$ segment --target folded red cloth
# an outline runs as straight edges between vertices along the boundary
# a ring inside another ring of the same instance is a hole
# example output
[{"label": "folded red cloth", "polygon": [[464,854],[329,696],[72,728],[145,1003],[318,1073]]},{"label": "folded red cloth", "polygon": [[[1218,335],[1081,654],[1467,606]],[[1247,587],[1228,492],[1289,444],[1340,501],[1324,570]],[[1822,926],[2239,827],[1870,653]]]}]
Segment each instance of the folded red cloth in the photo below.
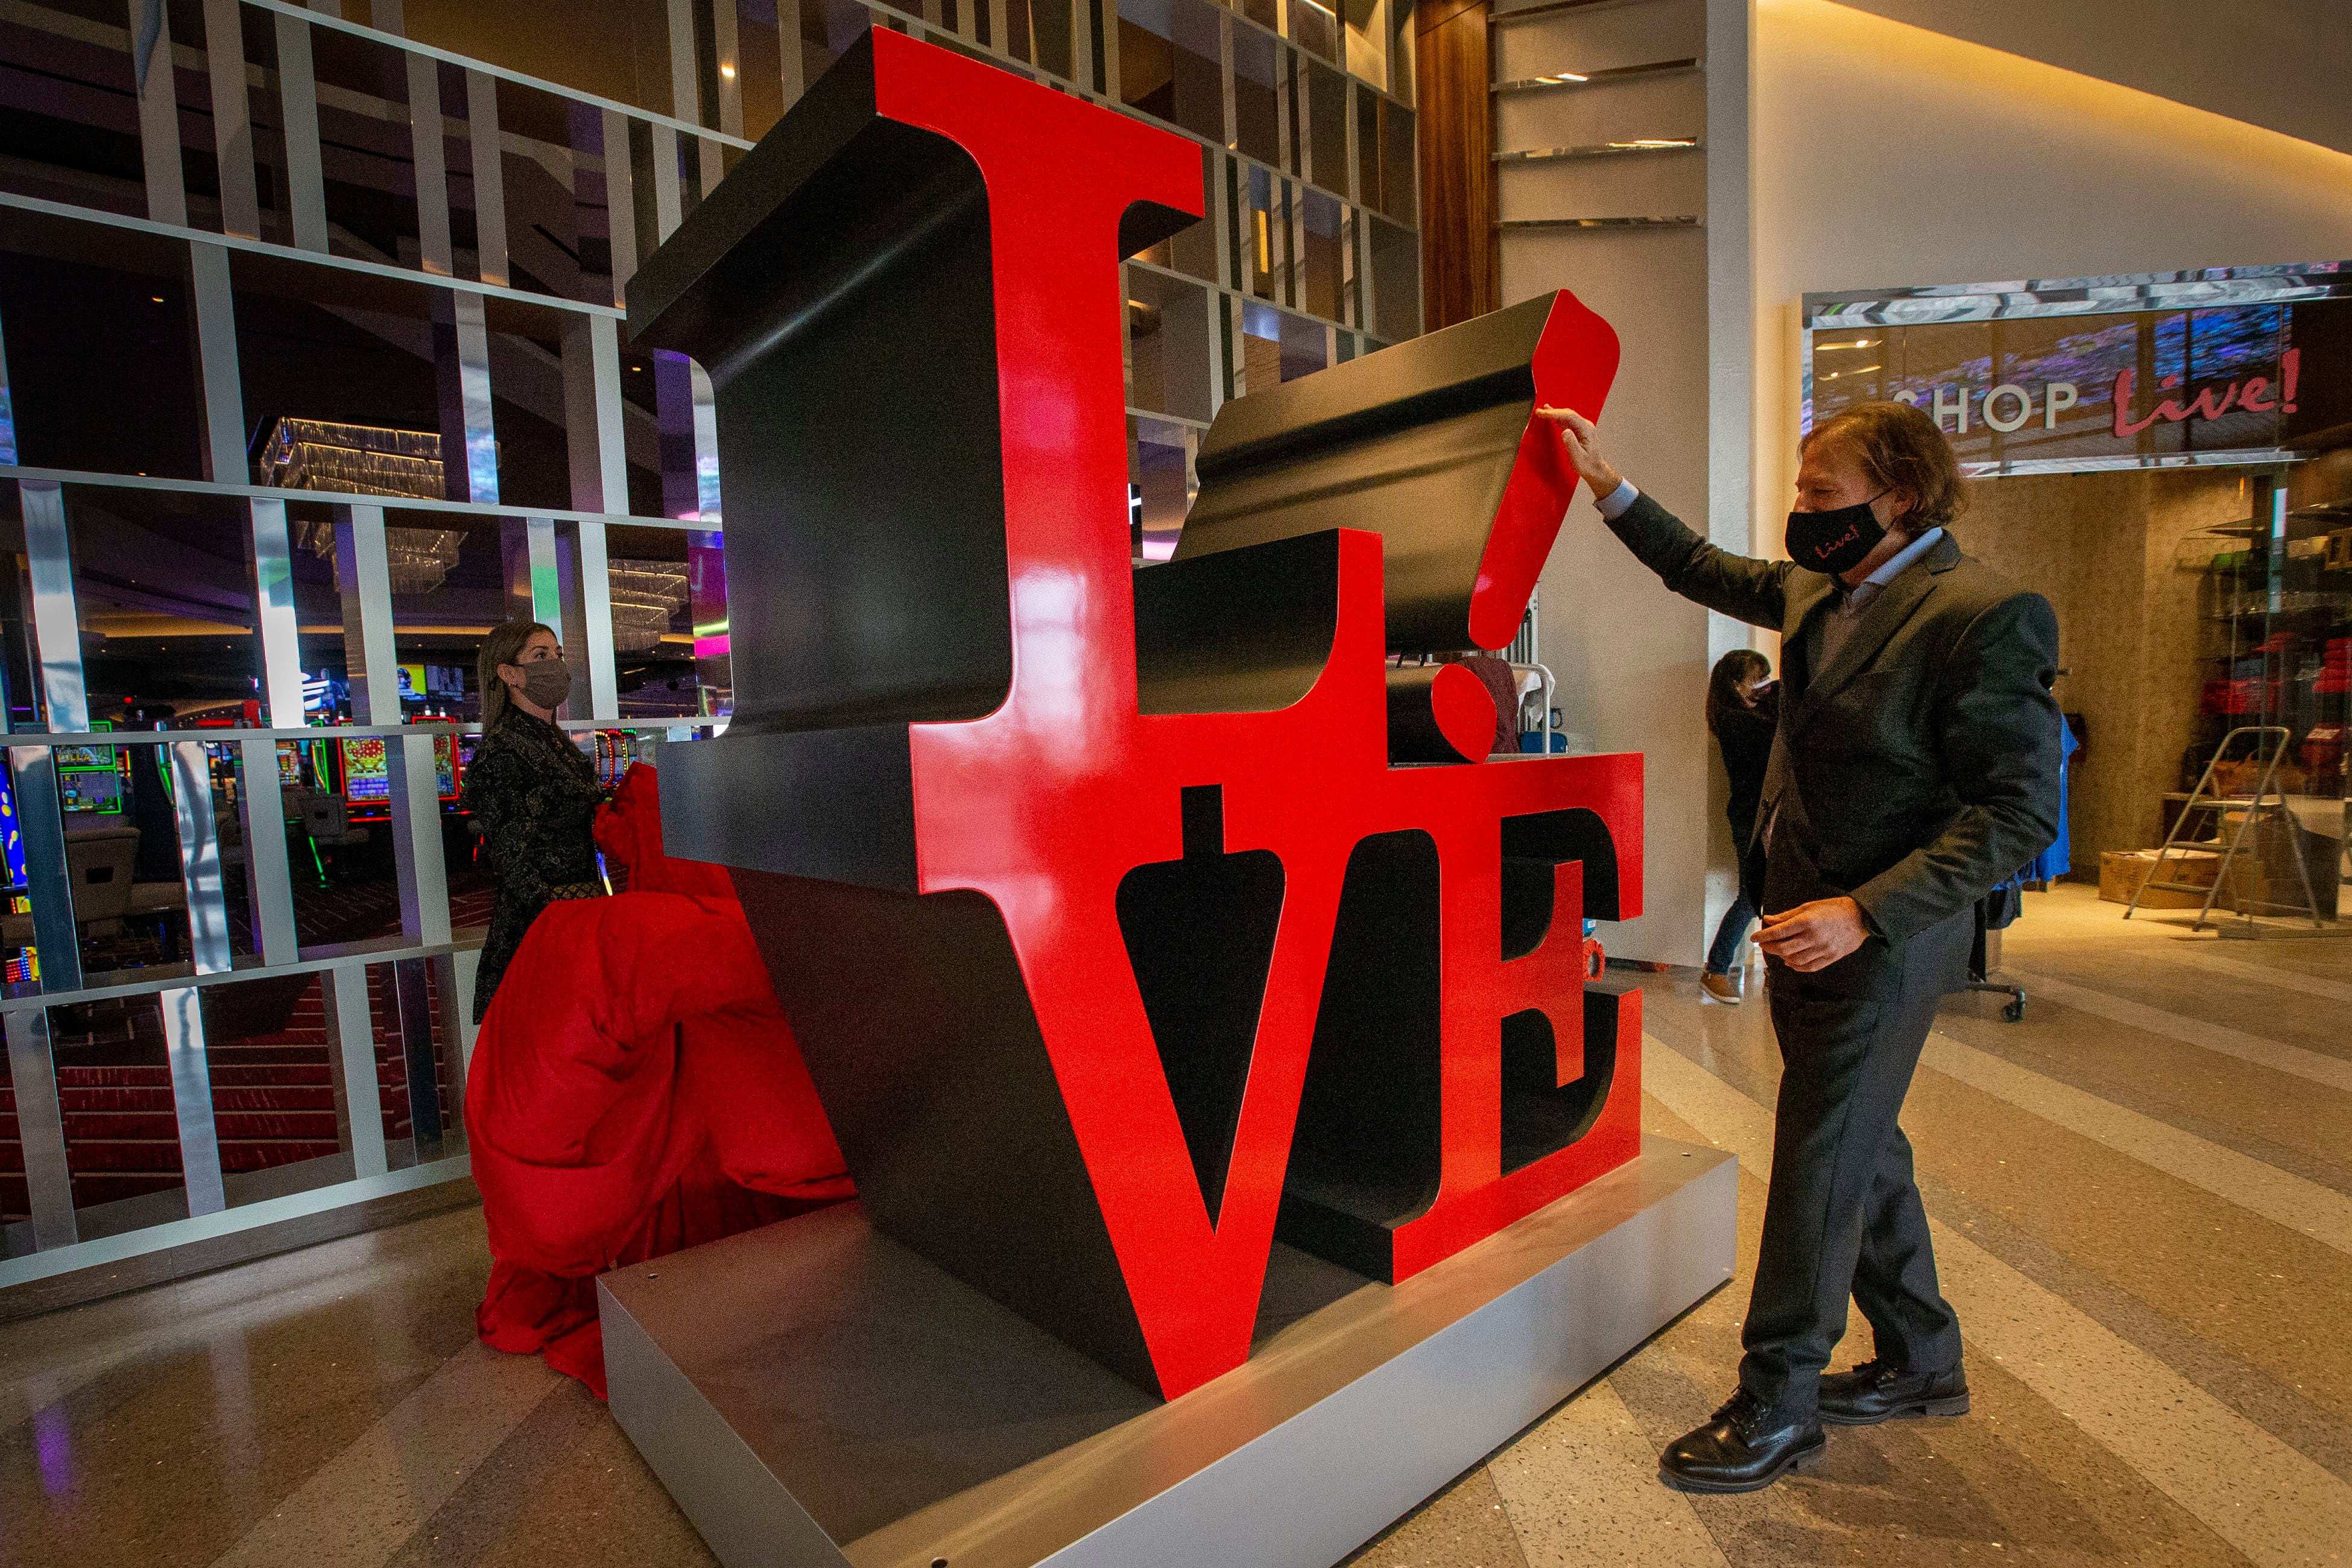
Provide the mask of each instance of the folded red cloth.
[{"label": "folded red cloth", "polygon": [[604,1394],[593,1275],[761,1225],[851,1194],[841,1155],[742,914],[720,869],[660,853],[657,785],[650,770],[635,767],[596,827],[600,847],[629,866],[632,891],[610,898],[551,903],[527,933],[480,1027],[468,1074],[467,1133],[495,1266],[477,1318],[481,1339],[502,1351],[547,1352],[551,1363]]}]

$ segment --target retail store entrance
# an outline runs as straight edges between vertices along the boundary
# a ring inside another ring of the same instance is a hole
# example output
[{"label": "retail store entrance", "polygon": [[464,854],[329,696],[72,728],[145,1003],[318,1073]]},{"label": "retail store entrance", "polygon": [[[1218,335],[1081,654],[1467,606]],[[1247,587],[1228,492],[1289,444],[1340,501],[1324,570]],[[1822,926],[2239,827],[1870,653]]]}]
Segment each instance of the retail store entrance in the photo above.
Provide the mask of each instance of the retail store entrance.
[{"label": "retail store entrance", "polygon": [[2063,927],[2068,944],[2111,941],[2153,959],[2183,938],[2296,939],[2296,969],[2352,979],[2351,931],[2345,733],[2352,720],[2352,268],[2326,265],[1807,297],[1804,355],[1808,419],[1872,398],[1895,398],[1933,412],[1970,475],[1971,508],[1956,527],[1965,549],[2049,597],[2061,623],[2061,668],[2054,691],[2072,733],[2065,836],[2053,881],[2020,880],[2053,900],[2013,900],[2005,914]]},{"label": "retail store entrance", "polygon": [[[2136,919],[2189,917],[2287,930],[2337,930],[2347,869],[2344,736],[2352,693],[2352,459],[2273,473],[2222,470],[2025,476],[1981,481],[1961,531],[1968,550],[2048,595],[2060,615],[2063,667],[2055,692],[2079,747],[2069,768],[2069,876]],[[2323,493],[2330,475],[2346,483],[2342,494]]]}]

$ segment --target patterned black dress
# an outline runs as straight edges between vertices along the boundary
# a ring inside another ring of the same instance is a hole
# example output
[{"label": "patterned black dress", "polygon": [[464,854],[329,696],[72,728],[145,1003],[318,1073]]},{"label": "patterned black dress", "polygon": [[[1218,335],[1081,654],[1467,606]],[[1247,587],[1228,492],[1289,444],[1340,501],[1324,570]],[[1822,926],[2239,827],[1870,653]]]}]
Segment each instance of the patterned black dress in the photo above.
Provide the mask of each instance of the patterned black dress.
[{"label": "patterned black dress", "polygon": [[553,900],[597,896],[603,893],[591,826],[602,795],[592,762],[555,726],[510,705],[489,732],[464,778],[462,800],[483,836],[498,890],[478,973],[473,1017],[479,1024],[509,963],[538,914]]}]

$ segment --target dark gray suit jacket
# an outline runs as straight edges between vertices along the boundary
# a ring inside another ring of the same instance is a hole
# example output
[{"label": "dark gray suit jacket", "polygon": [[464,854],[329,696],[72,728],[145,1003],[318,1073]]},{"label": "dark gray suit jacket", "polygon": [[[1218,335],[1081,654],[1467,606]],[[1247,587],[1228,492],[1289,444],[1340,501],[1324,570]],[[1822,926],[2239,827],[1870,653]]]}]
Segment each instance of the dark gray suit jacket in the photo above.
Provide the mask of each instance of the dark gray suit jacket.
[{"label": "dark gray suit jacket", "polygon": [[1834,605],[1834,580],[1783,561],[1754,561],[1714,547],[1643,494],[1610,527],[1676,594],[1783,637],[1781,718],[1759,820],[1773,828],[1762,868],[1750,854],[1744,868],[1751,898],[1767,912],[1843,893],[1858,901],[1874,934],[1859,952],[1805,979],[1808,985],[1857,994],[1888,994],[1913,961],[1955,971],[1967,958],[1970,906],[2053,842],[2058,827],[2061,718],[2049,689],[2057,667],[2058,628],[2050,603],[1961,552],[1949,532],[1871,600],[1832,662],[1820,671],[1805,668],[1809,623]]}]

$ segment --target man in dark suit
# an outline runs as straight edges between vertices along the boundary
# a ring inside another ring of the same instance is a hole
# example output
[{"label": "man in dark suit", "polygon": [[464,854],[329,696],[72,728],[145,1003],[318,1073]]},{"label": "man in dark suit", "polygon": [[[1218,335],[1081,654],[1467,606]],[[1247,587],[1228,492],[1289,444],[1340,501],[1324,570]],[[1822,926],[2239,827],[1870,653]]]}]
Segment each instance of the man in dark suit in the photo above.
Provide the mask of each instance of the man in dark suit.
[{"label": "man in dark suit", "polygon": [[[1566,410],[1546,410],[1612,531],[1671,589],[1711,609],[1782,634],[1783,700],[1752,851],[1743,854],[1743,880],[1762,915],[1770,1014],[1783,1058],[1770,1184],[1737,1393],[1710,1421],[1666,1447],[1661,1477],[1687,1490],[1752,1491],[1823,1455],[1822,1422],[1853,1425],[1968,1410],[1957,1318],[1938,1291],[1929,1233],[1898,1114],[1942,994],[1964,983],[1975,901],[2050,845],[2057,830],[2060,716],[2048,690],[2057,667],[2058,628],[2049,603],[1962,553],[1946,528],[1965,502],[1951,450],[1929,416],[1901,403],[1870,403],[1833,416],[1806,437],[1784,561],[1752,560],[1716,548],[1624,481],[1599,452],[1592,424]],[[1848,1373],[1823,1376],[1852,1294],[1874,1331],[1874,1356]]]}]

